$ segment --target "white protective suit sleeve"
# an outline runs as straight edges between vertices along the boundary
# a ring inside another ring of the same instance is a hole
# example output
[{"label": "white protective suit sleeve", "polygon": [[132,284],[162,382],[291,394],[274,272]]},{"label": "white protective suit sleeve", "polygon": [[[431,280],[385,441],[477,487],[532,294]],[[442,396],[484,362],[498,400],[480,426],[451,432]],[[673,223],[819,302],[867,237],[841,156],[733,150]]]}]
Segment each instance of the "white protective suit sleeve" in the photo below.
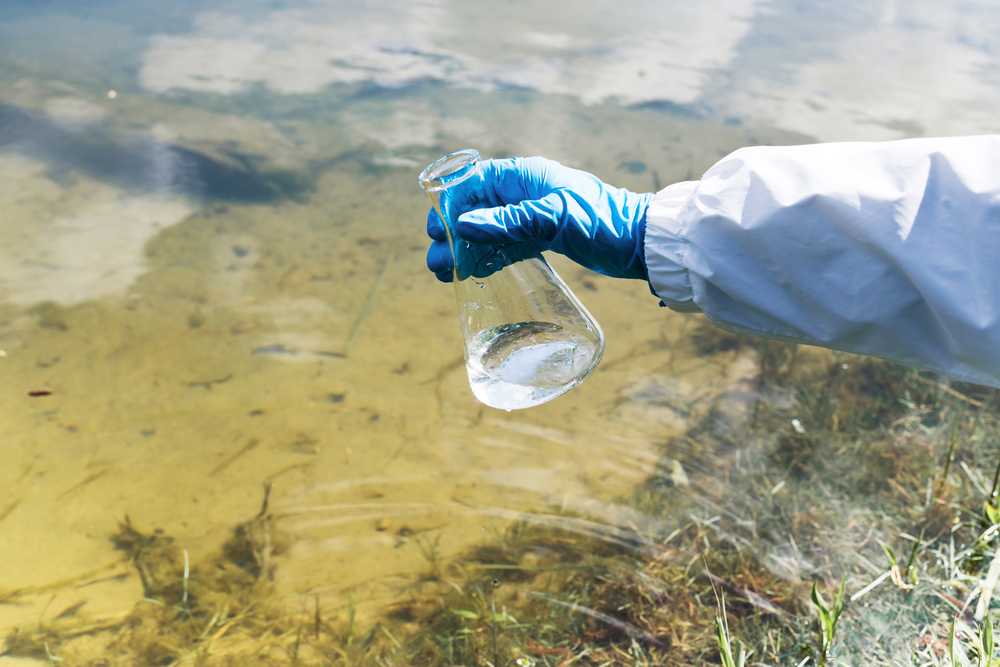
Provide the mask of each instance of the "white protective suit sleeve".
[{"label": "white protective suit sleeve", "polygon": [[1000,387],[1000,136],[905,140],[879,143],[839,143],[786,147],[751,147],[738,150],[712,167],[700,181],[676,183],[656,194],[647,212],[645,258],[651,287],[667,306],[680,311],[703,311],[714,323],[727,330],[869,355],[935,371],[959,380]]}]

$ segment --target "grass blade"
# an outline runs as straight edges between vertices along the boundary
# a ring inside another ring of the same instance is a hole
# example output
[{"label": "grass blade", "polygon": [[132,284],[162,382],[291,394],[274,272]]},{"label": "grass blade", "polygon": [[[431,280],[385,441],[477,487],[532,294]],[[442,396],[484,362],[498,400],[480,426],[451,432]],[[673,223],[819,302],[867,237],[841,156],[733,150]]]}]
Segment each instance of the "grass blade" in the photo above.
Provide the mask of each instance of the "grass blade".
[{"label": "grass blade", "polygon": [[959,667],[959,666],[956,660],[956,619],[953,619],[950,631],[947,650],[951,667]]},{"label": "grass blade", "polygon": [[994,651],[994,641],[992,623],[988,609],[984,620],[980,627],[980,635],[983,651],[982,661],[986,666],[991,664]]}]

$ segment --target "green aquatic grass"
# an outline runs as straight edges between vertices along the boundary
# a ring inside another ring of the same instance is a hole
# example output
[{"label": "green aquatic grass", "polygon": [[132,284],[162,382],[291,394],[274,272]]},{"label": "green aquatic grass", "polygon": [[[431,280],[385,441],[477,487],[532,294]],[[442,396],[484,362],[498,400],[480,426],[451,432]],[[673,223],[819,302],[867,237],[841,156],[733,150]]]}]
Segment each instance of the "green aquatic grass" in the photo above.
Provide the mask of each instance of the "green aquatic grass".
[{"label": "green aquatic grass", "polygon": [[923,528],[914,543],[905,566],[901,567],[898,562],[895,553],[887,543],[879,542],[890,563],[890,571],[893,583],[901,588],[908,589],[913,589],[917,582],[918,572],[914,565],[918,553],[924,537],[925,528]]},{"label": "green aquatic grass", "polygon": [[840,585],[837,593],[833,600],[832,605],[828,605],[819,590],[817,582],[814,582],[811,591],[811,601],[816,607],[819,618],[820,644],[818,664],[822,667],[826,666],[833,643],[838,622],[844,609],[845,599],[846,574],[841,579]]},{"label": "green aquatic grass", "polygon": [[[993,624],[988,612],[983,621],[976,627],[969,626],[957,618],[953,620],[950,629],[947,650],[947,654],[949,667],[971,667],[974,659],[976,667],[994,667],[1000,664],[1000,656],[997,655]],[[973,657],[970,661],[969,653]]]},{"label": "green aquatic grass", "polygon": [[433,581],[441,579],[441,560],[439,552],[440,533],[432,541],[428,536],[419,535],[413,541],[417,546],[424,560],[427,564],[427,570],[423,576],[425,580]]},{"label": "green aquatic grass", "polygon": [[725,604],[725,594],[723,593],[719,603],[719,612],[714,619],[717,633],[717,641],[723,667],[744,667],[747,657],[743,643],[739,640],[732,640],[729,628]]}]

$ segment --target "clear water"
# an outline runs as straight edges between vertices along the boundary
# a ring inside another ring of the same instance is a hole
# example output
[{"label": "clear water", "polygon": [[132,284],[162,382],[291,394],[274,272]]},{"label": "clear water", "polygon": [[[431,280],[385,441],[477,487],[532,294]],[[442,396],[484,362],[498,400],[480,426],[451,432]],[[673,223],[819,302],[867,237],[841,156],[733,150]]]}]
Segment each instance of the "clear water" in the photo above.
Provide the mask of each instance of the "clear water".
[{"label": "clear water", "polygon": [[[143,534],[169,536],[201,573],[236,527],[258,516],[265,485],[281,545],[274,557],[274,608],[314,611],[338,630],[355,617],[360,639],[380,619],[399,637],[418,631],[399,603],[440,594],[427,577],[432,554],[444,568],[519,518],[552,523],[579,517],[572,530],[616,544],[635,533],[693,549],[681,561],[701,563],[701,546],[735,543],[757,567],[758,596],[789,585],[805,589],[796,618],[808,617],[808,585],[847,574],[849,596],[880,576],[886,562],[879,540],[908,555],[931,478],[946,455],[956,413],[979,420],[960,431],[949,487],[971,513],[994,480],[1000,419],[993,407],[979,413],[949,393],[917,399],[923,380],[894,395],[855,359],[796,355],[708,337],[701,318],[660,309],[643,282],[611,280],[554,257],[549,260],[606,330],[603,364],[577,389],[531,410],[492,410],[470,393],[453,293],[425,271],[427,198],[415,181],[420,169],[447,152],[472,146],[490,156],[545,155],[639,193],[697,177],[722,156],[743,146],[1000,132],[1000,13],[991,2],[919,0],[629,2],[392,0],[357,3],[316,0],[10,1],[3,3],[0,45],[0,634],[60,626],[68,639],[49,643],[62,666],[115,658],[123,620],[153,607],[136,572],[109,538],[126,518]],[[846,611],[851,665],[906,664],[913,642],[939,639],[954,611],[927,589],[902,599],[890,580]],[[556,356],[570,370],[588,353],[547,340],[507,358],[500,338],[477,372],[525,391],[555,391],[571,372],[539,377],[537,359]],[[946,555],[949,529],[917,556],[929,583]],[[11,658],[0,646],[0,665],[49,664],[43,645]],[[837,383],[817,394],[802,376],[812,363]],[[769,665],[801,664],[795,654],[773,659],[757,642],[754,657]],[[977,584],[955,575],[968,589],[934,589],[965,601]],[[286,665],[297,637],[294,626],[281,641]],[[597,620],[574,637],[605,632]],[[532,592],[506,581],[500,594]],[[864,433],[845,429],[872,414]],[[107,626],[110,636],[72,633]],[[734,600],[749,580],[724,590]],[[644,502],[654,492],[675,504]],[[989,397],[958,385],[977,402]],[[156,654],[156,665],[183,658]]]},{"label": "clear water", "polygon": [[554,324],[537,322],[522,322],[479,333],[470,352],[467,368],[472,389],[478,399],[488,406],[509,411],[536,406],[564,393],[582,382],[593,363],[596,348],[592,342]]}]

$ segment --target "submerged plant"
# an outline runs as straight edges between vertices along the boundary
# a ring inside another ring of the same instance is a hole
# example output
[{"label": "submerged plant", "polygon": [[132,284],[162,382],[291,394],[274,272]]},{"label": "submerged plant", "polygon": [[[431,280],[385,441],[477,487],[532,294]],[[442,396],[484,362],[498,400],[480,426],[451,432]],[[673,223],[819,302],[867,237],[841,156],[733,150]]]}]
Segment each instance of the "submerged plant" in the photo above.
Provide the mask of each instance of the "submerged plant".
[{"label": "submerged plant", "polygon": [[737,639],[735,643],[735,651],[731,648],[732,644],[725,605],[725,595],[723,591],[719,605],[720,613],[716,615],[715,620],[719,650],[723,667],[743,667],[747,656],[743,643]]},{"label": "submerged plant", "polygon": [[961,410],[957,413],[953,427],[952,434],[947,455],[942,473],[938,483],[937,489],[934,495],[936,498],[940,498],[946,484],[951,465],[954,459],[958,433],[958,427],[965,412]]},{"label": "submerged plant", "polygon": [[961,644],[968,644],[977,662],[977,667],[995,667],[1000,664],[1000,658],[995,655],[996,644],[994,638],[994,631],[989,612],[977,629],[973,629],[958,619],[952,621],[947,650],[950,667],[971,667],[971,663],[966,652],[966,648]]},{"label": "submerged plant", "polygon": [[441,534],[438,534],[433,541],[424,536],[418,536],[415,541],[425,561],[427,562],[428,569],[423,578],[433,581],[441,578],[439,546]]},{"label": "submerged plant", "polygon": [[917,582],[917,571],[914,565],[918,551],[922,543],[925,531],[922,529],[920,535],[915,541],[905,566],[900,567],[894,552],[888,545],[880,541],[882,548],[890,562],[891,577],[894,584],[898,587],[905,590],[913,590]]},{"label": "submerged plant", "polygon": [[828,606],[818,588],[818,584],[814,582],[811,593],[811,600],[818,610],[820,637],[821,641],[819,663],[821,667],[827,664],[828,656],[834,637],[838,621],[842,613],[845,603],[844,597],[845,593],[846,575],[843,575],[841,581],[839,589],[832,606]]}]

